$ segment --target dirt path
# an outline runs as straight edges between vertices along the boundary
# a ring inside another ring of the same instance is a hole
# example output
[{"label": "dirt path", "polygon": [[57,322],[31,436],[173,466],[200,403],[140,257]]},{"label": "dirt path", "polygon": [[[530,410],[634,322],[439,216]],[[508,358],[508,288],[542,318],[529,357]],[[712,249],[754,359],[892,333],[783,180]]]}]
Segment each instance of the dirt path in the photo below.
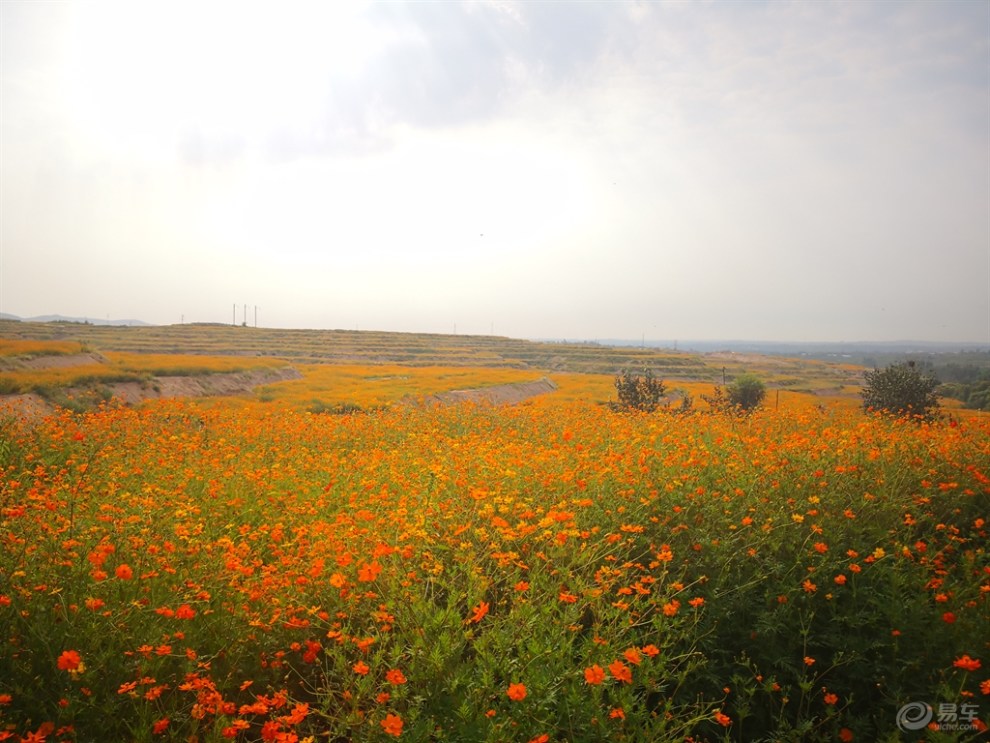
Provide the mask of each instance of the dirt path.
[{"label": "dirt path", "polygon": [[406,398],[403,402],[412,403],[421,403],[428,406],[453,404],[466,401],[477,402],[485,402],[493,404],[515,404],[533,397],[553,392],[557,389],[557,385],[549,378],[545,377],[537,381],[497,385],[488,387],[449,391],[430,395],[424,398]]}]

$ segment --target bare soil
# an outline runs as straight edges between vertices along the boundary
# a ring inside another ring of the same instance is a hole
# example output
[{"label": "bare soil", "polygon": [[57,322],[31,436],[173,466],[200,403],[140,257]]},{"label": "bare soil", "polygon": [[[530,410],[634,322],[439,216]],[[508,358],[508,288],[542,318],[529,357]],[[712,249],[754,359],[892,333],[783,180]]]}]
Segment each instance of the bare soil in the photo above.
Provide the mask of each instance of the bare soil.
[{"label": "bare soil", "polygon": [[[146,382],[109,383],[105,386],[114,398],[126,404],[136,404],[148,399],[192,397],[205,397],[244,394],[259,386],[275,382],[298,379],[303,376],[291,366],[278,369],[261,369],[232,373],[220,373],[198,376],[174,376],[154,377]],[[41,396],[31,393],[0,396],[0,412],[6,407],[16,415],[33,418],[52,412],[53,406]],[[67,397],[84,398],[88,390],[68,387],[65,391]],[[88,360],[80,363],[92,363]],[[59,357],[44,357],[50,359]]]},{"label": "bare soil", "polygon": [[482,402],[499,405],[508,404],[515,404],[536,396],[553,392],[557,389],[557,385],[549,378],[545,377],[537,381],[499,385],[487,387],[448,391],[417,399],[407,398],[405,402],[420,402],[428,406],[435,405],[448,405],[466,401],[475,402]]}]

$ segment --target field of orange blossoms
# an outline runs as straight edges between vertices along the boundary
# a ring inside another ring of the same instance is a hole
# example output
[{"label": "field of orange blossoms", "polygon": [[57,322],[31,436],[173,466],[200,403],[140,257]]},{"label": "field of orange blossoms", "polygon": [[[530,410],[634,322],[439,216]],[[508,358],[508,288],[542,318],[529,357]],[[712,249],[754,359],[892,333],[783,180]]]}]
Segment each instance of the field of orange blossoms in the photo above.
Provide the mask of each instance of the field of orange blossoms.
[{"label": "field of orange blossoms", "polygon": [[620,414],[592,404],[406,407],[349,415],[317,415],[275,404],[230,408],[163,400],[141,408],[106,407],[86,414],[61,413],[31,424],[7,416],[0,428],[0,740],[23,741],[796,741],[979,740],[990,719],[990,420],[984,417],[929,425],[865,417],[856,411],[781,408],[742,419],[707,414]]}]

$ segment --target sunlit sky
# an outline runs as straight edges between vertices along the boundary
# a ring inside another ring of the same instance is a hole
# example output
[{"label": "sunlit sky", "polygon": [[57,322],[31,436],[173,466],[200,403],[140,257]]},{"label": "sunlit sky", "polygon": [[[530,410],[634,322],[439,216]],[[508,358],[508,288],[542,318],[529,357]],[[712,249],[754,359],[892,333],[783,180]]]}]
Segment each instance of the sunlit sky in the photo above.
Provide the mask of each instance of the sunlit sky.
[{"label": "sunlit sky", "polygon": [[429,3],[135,2],[0,0],[2,54],[0,124],[0,311],[25,317],[48,314],[175,323],[242,319],[268,327],[342,328],[495,334],[532,338],[641,338],[800,340],[934,340],[990,342],[990,2],[433,2]]}]

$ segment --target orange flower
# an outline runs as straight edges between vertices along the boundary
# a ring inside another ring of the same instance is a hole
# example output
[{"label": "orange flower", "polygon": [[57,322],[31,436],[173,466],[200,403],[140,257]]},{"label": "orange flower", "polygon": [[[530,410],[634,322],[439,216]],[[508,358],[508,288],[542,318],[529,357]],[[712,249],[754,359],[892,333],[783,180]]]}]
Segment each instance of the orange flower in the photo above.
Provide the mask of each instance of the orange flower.
[{"label": "orange flower", "polygon": [[163,733],[167,728],[170,722],[169,718],[162,718],[155,722],[152,729],[153,734],[158,735]]},{"label": "orange flower", "polygon": [[813,583],[810,579],[805,579],[802,584],[803,590],[807,593],[814,593],[817,589],[817,585]]},{"label": "orange flower", "polygon": [[990,679],[986,679],[980,683],[980,690],[983,695],[990,695]]},{"label": "orange flower", "polygon": [[694,608],[698,608],[705,603],[705,599],[702,597],[696,597],[689,600],[688,604]]},{"label": "orange flower", "polygon": [[404,684],[408,681],[400,669],[391,669],[386,674],[386,680],[393,685],[400,685]]},{"label": "orange flower", "polygon": [[590,685],[599,685],[604,681],[605,677],[604,670],[598,665],[596,664],[585,669],[584,672],[585,681]]},{"label": "orange flower", "polygon": [[482,601],[478,606],[474,608],[472,616],[468,619],[468,623],[478,623],[489,613],[489,603]]},{"label": "orange flower", "polygon": [[57,667],[61,670],[65,670],[70,672],[79,671],[82,664],[81,656],[76,650],[66,650],[61,653],[57,660]]},{"label": "orange flower", "polygon": [[609,671],[614,678],[625,683],[632,683],[631,669],[619,660],[616,660],[608,666]]},{"label": "orange flower", "polygon": [[720,711],[714,714],[714,719],[716,722],[724,727],[729,727],[732,723],[731,718]]},{"label": "orange flower", "polygon": [[824,692],[824,703],[828,705],[833,705],[837,704],[839,698],[835,693]]},{"label": "orange flower", "polygon": [[518,592],[524,592],[529,589],[530,585],[527,581],[520,581],[515,584],[514,589]]},{"label": "orange flower", "polygon": [[668,617],[672,617],[676,615],[678,611],[680,606],[680,602],[676,599],[664,604],[662,608],[663,614]]},{"label": "orange flower", "polygon": [[559,601],[566,603],[575,603],[578,599],[578,597],[565,591],[561,591],[559,595]]},{"label": "orange flower", "polygon": [[183,604],[174,611],[177,619],[193,619],[196,615],[195,610],[191,608],[189,604]]},{"label": "orange flower", "polygon": [[945,612],[942,616],[943,621],[950,624],[956,622],[956,617],[953,612]]},{"label": "orange flower", "polygon": [[524,684],[520,683],[510,683],[507,692],[508,697],[514,701],[522,701],[527,695],[527,690]]},{"label": "orange flower", "polygon": [[392,714],[387,714],[385,718],[380,723],[385,733],[397,737],[401,735],[404,723],[400,716]]},{"label": "orange flower", "polygon": [[971,658],[968,654],[964,654],[953,662],[953,666],[968,671],[977,671],[981,666],[980,660]]},{"label": "orange flower", "polygon": [[130,580],[133,576],[133,571],[130,566],[125,563],[118,565],[115,571],[115,574],[118,579],[125,580]]},{"label": "orange flower", "polygon": [[635,648],[630,648],[624,651],[623,655],[627,661],[634,665],[638,665],[642,662],[642,657],[639,651]]},{"label": "orange flower", "polygon": [[373,645],[376,639],[372,637],[366,637],[368,638],[354,639],[355,645],[363,652],[367,652],[371,645]]},{"label": "orange flower", "polygon": [[378,576],[382,570],[382,566],[376,561],[371,562],[373,563],[363,565],[358,572],[358,579],[362,582],[371,582],[377,579]]},{"label": "orange flower", "polygon": [[839,730],[839,736],[840,740],[844,743],[851,743],[854,739],[854,733],[849,729],[844,727]]},{"label": "orange flower", "polygon": [[362,661],[358,661],[352,668],[354,672],[360,675],[366,675],[370,672],[370,667]]},{"label": "orange flower", "polygon": [[660,654],[660,649],[653,644],[649,644],[642,648],[642,652],[649,657],[655,657]]},{"label": "orange flower", "polygon": [[614,708],[609,712],[609,717],[613,719],[625,719],[625,715],[624,711],[621,707],[619,708]]},{"label": "orange flower", "polygon": [[528,743],[548,743],[550,739],[548,734],[542,734],[529,740]]}]

